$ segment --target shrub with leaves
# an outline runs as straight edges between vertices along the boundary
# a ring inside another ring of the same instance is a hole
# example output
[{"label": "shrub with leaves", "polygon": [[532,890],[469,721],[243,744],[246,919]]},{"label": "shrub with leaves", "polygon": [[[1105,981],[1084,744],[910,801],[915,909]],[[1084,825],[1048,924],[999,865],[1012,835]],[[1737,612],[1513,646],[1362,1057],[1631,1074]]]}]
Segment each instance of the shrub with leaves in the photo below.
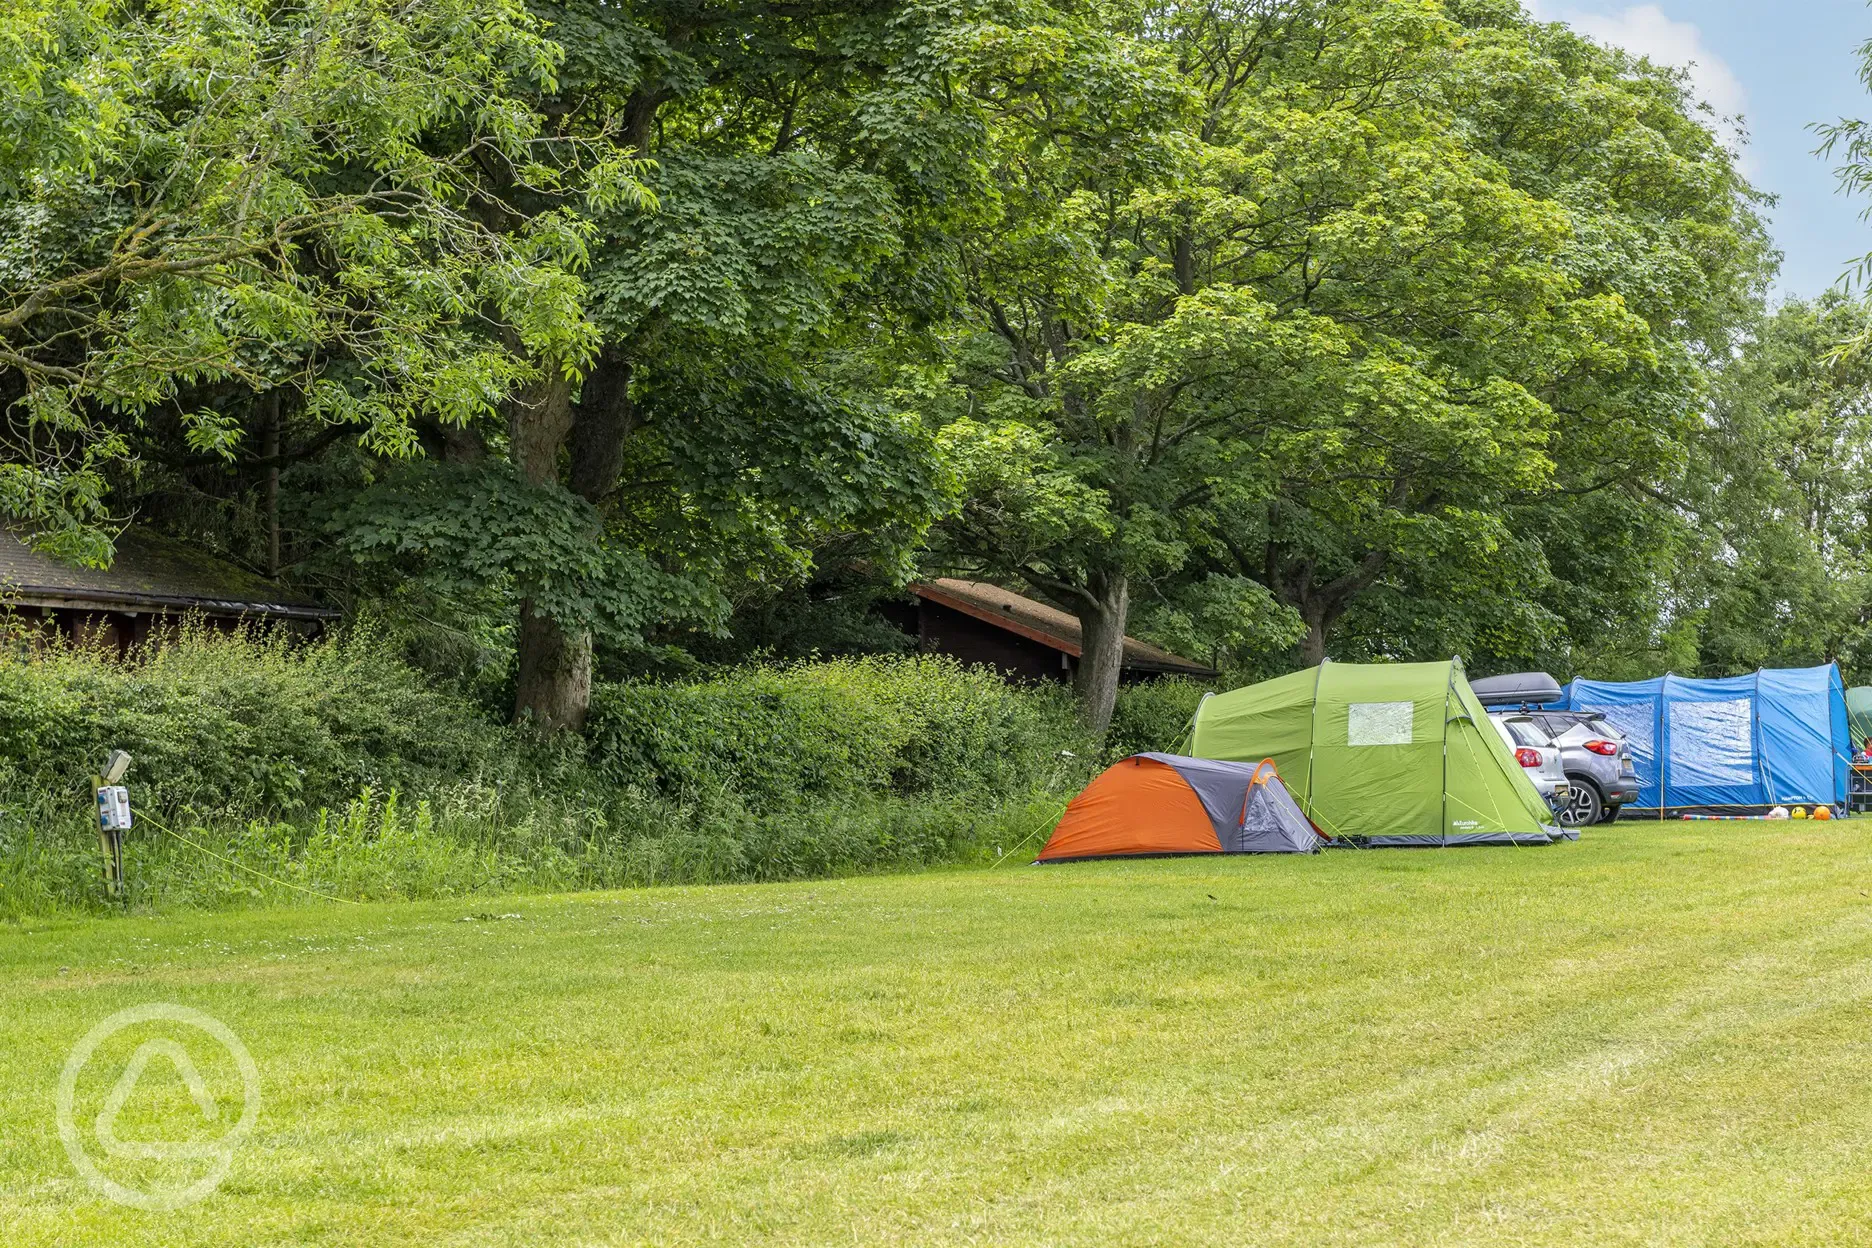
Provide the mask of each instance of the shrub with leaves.
[{"label": "shrub with leaves", "polygon": [[363,787],[421,789],[511,767],[517,744],[511,730],[492,724],[471,705],[396,658],[391,647],[366,630],[309,645],[192,627],[135,662],[121,663],[82,649],[19,645],[0,655],[0,750],[17,782],[37,792],[80,795],[110,749],[130,751],[138,801],[168,809],[187,807],[254,815],[342,805]]},{"label": "shrub with leaves", "polygon": [[1116,702],[1112,724],[1106,740],[1106,756],[1116,759],[1143,752],[1177,752],[1187,746],[1194,715],[1202,699],[1214,687],[1201,682],[1177,678],[1130,686],[1121,690]]},{"label": "shrub with leaves", "polygon": [[[587,738],[550,740],[501,724],[399,658],[386,639],[364,628],[310,644],[194,628],[127,662],[91,649],[18,645],[0,651],[0,918],[104,905],[85,783],[112,747],[135,757],[130,783],[141,818],[125,844],[132,909],[458,896],[519,890],[792,879],[983,860],[1032,845],[1097,763],[1063,688],[1010,686],[992,672],[934,658],[882,658],[728,670],[706,680],[604,685]],[[1198,687],[1172,684],[1126,690],[1119,719],[1141,742],[1180,723]]]},{"label": "shrub with leaves", "polygon": [[590,733],[593,763],[615,781],[690,802],[730,795],[758,807],[796,807],[809,802],[883,793],[1010,792],[1040,783],[1058,766],[1061,751],[1086,752],[1062,690],[1014,688],[991,672],[940,658],[858,658],[798,666],[740,668],[708,680],[668,684],[616,684],[598,690]]}]

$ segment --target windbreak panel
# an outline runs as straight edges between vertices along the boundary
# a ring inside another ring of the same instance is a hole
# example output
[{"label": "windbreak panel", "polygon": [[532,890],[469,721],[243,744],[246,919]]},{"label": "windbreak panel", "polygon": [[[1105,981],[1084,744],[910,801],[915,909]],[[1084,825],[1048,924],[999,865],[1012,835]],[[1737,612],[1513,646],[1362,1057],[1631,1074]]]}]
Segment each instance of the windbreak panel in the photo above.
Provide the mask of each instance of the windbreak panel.
[{"label": "windbreak panel", "polygon": [[1753,700],[1747,697],[1720,700],[1668,702],[1666,709],[1669,726],[1669,780],[1672,788],[1681,789],[1726,786],[1754,786],[1758,780],[1755,751]]}]

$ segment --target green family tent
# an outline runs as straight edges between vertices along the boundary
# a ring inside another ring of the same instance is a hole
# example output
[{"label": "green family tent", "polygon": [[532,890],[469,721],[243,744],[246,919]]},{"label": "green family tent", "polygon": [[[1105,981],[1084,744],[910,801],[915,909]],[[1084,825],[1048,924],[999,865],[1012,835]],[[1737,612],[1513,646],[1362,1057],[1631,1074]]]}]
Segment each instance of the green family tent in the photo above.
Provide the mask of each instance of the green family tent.
[{"label": "green family tent", "polygon": [[1372,665],[1331,663],[1203,700],[1196,714],[1190,755],[1245,763],[1271,758],[1301,807],[1326,834],[1372,845],[1544,844],[1562,835],[1546,805],[1511,754],[1468,685],[1460,662]]},{"label": "green family tent", "polygon": [[1872,687],[1852,687],[1844,692],[1849,728],[1851,750],[1856,751],[1866,747],[1868,741],[1872,741]]}]

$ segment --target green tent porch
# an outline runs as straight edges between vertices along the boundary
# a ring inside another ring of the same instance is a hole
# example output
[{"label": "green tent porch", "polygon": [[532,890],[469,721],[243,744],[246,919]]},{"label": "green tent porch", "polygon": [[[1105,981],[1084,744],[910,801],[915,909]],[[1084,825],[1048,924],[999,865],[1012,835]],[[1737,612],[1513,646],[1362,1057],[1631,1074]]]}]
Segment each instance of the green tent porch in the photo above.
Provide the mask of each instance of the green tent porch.
[{"label": "green tent porch", "polygon": [[1272,757],[1291,793],[1319,827],[1332,836],[1377,846],[1435,846],[1469,844],[1544,844],[1562,835],[1544,801],[1520,768],[1468,685],[1460,661],[1414,664],[1327,664],[1205,699],[1196,713],[1190,755],[1244,763]]},{"label": "green tent porch", "polygon": [[1851,750],[1856,751],[1866,747],[1868,741],[1872,741],[1872,687],[1860,687],[1848,688],[1845,692]]}]

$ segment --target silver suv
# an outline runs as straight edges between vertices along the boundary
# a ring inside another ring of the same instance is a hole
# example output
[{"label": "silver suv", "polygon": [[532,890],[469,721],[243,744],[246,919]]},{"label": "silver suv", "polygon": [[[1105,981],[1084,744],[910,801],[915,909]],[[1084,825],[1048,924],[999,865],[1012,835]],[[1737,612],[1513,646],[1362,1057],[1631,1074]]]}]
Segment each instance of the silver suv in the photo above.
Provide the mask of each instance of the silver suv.
[{"label": "silver suv", "polygon": [[1571,807],[1561,815],[1564,822],[1576,827],[1615,820],[1622,806],[1638,800],[1638,779],[1625,736],[1599,712],[1536,710],[1531,715],[1562,749],[1563,766],[1574,787]]},{"label": "silver suv", "polygon": [[1562,688],[1547,673],[1528,672],[1470,681],[1473,692],[1492,715],[1508,712],[1511,707],[1521,716],[1533,719],[1560,750],[1564,771],[1571,787],[1568,806],[1558,813],[1563,827],[1578,828],[1615,819],[1623,805],[1637,800],[1638,782],[1626,738],[1598,712],[1543,709],[1562,699]]}]

